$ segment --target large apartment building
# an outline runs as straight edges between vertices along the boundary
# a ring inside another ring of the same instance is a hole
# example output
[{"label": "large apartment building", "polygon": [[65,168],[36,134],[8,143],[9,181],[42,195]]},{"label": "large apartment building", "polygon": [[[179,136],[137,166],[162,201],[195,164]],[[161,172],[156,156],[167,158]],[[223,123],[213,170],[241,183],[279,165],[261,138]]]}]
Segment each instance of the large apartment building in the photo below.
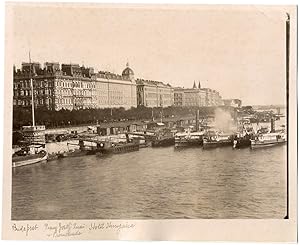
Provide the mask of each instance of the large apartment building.
[{"label": "large apartment building", "polygon": [[137,87],[132,69],[130,69],[128,63],[127,66],[121,75],[115,74],[108,72],[100,72],[96,74],[96,83],[95,81],[96,87],[95,94],[96,104],[98,108],[117,108],[122,107],[126,109],[137,106]]},{"label": "large apartment building", "polygon": [[137,104],[141,106],[150,107],[168,107],[173,105],[174,103],[174,90],[170,85],[162,82],[150,80],[138,79],[136,80],[137,86]]},{"label": "large apartment building", "polygon": [[34,101],[35,107],[43,107],[52,110],[69,109],[67,110],[92,108],[102,108],[121,107],[128,108],[137,106],[136,93],[136,84],[132,75],[128,75],[129,66],[124,70],[122,76],[106,72],[95,73],[93,68],[86,68],[77,64],[63,64],[46,62],[43,69],[39,63],[22,63],[22,68],[17,70],[14,67],[14,93],[13,102],[15,106],[27,107],[31,105],[31,83],[30,78],[32,78],[34,94]]},{"label": "large apartment building", "polygon": [[13,102],[14,106],[23,107],[27,107],[31,105],[31,77],[33,85],[35,107],[43,107],[51,110],[97,108],[118,108],[122,107],[126,109],[139,106],[152,107],[187,106],[185,107],[196,106],[217,106],[225,104],[218,91],[208,88],[201,88],[200,81],[197,87],[194,81],[194,88],[174,88],[169,84],[163,82],[143,79],[135,79],[133,70],[127,64],[121,75],[103,71],[95,72],[93,68],[81,66],[77,64],[60,64],[56,62],[46,62],[43,67],[38,63],[35,62],[31,63],[22,63],[21,70],[14,67],[13,84]]},{"label": "large apartment building", "polygon": [[174,89],[174,105],[177,106],[182,106],[186,107],[195,106],[201,107],[206,106],[216,106],[223,105],[222,97],[220,95],[216,90],[214,90],[207,88],[201,88],[200,81],[197,88],[195,82],[193,88],[184,88],[178,87]]}]

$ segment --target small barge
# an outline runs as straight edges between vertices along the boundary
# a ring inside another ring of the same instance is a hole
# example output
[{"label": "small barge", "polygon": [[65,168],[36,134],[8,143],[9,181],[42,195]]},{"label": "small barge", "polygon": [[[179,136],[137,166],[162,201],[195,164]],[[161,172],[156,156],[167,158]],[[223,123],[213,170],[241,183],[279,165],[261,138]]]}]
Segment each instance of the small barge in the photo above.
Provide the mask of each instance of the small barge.
[{"label": "small barge", "polygon": [[118,143],[116,144],[108,141],[104,141],[100,143],[99,142],[99,147],[97,150],[96,155],[101,156],[101,155],[112,154],[117,154],[130,152],[139,150],[139,144],[135,142],[129,143]]}]

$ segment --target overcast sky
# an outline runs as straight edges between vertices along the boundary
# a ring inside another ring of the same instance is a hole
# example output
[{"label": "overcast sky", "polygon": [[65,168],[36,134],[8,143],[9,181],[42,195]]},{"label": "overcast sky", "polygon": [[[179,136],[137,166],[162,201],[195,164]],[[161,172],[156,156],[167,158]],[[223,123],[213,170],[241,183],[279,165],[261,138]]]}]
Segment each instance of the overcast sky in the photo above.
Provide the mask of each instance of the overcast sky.
[{"label": "overcast sky", "polygon": [[20,68],[22,61],[28,61],[28,50],[31,49],[32,60],[43,63],[47,61],[56,61],[62,63],[77,63],[92,66],[97,70],[106,70],[120,74],[128,61],[136,77],[163,81],[174,86],[192,87],[194,81],[201,81],[202,87],[207,87],[218,90],[224,98],[241,98],[244,105],[255,104],[285,104],[285,12],[274,9],[263,10],[253,7],[183,7],[179,8],[171,7],[155,8],[155,6],[141,7],[129,7],[124,5],[120,8],[116,8],[100,5],[70,7],[30,6],[20,6],[14,7],[12,28],[13,28],[14,63]]}]

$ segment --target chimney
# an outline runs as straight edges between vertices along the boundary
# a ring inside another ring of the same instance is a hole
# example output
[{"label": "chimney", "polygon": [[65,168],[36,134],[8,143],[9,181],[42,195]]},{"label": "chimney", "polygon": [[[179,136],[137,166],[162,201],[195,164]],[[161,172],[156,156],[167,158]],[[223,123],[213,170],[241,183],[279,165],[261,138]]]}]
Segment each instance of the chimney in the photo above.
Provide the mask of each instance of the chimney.
[{"label": "chimney", "polygon": [[274,133],[275,131],[275,120],[273,116],[271,119],[271,131],[269,132]]}]

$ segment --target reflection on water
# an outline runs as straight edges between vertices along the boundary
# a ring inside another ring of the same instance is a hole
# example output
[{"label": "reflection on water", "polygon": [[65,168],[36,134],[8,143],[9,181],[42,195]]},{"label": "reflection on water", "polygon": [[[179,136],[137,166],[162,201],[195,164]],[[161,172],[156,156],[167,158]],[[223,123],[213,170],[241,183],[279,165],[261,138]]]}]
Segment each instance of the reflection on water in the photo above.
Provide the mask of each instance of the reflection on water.
[{"label": "reflection on water", "polygon": [[13,171],[12,202],[12,219],[26,220],[31,219],[162,219],[185,218],[283,218],[286,214],[286,145],[256,150],[245,149],[235,150],[229,147],[206,150],[195,148],[176,150],[172,147],[162,148],[144,148],[137,152],[133,152],[101,158],[94,156],[60,159],[43,164],[21,167]]}]

